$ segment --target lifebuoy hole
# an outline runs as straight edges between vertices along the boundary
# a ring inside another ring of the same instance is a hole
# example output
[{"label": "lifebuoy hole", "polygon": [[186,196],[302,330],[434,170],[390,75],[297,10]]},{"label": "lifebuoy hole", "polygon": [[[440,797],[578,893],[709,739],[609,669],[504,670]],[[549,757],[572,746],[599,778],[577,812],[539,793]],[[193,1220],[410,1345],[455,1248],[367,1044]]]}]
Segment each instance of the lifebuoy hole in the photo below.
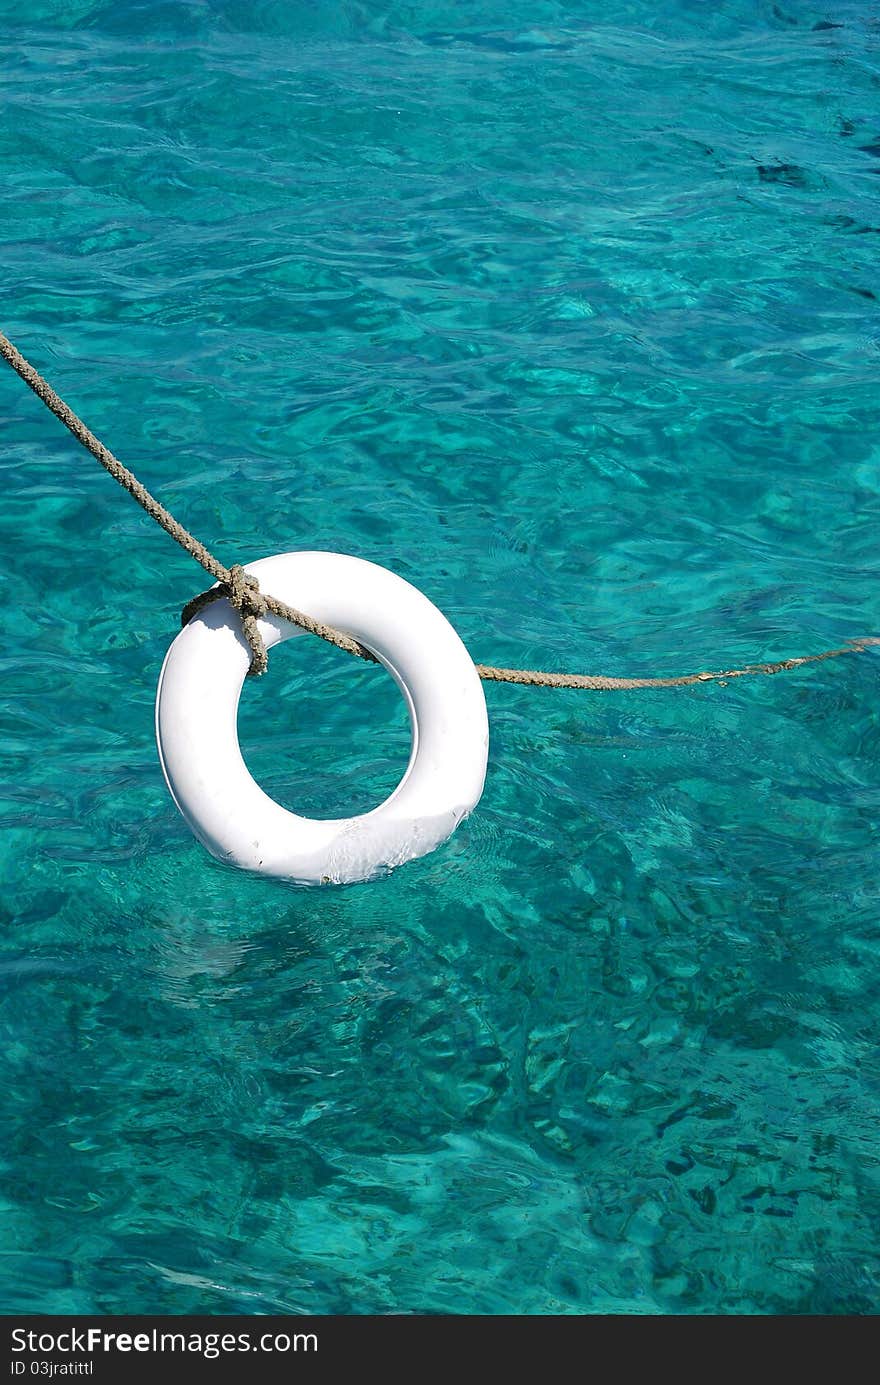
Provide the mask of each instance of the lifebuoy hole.
[{"label": "lifebuoy hole", "polygon": [[389,673],[380,665],[360,660],[307,634],[286,641],[270,649],[268,673],[259,678],[246,678],[239,705],[238,730],[242,755],[253,778],[278,803],[301,816],[322,819],[354,816],[375,809],[394,791],[407,769],[411,746],[410,718],[403,696]]}]

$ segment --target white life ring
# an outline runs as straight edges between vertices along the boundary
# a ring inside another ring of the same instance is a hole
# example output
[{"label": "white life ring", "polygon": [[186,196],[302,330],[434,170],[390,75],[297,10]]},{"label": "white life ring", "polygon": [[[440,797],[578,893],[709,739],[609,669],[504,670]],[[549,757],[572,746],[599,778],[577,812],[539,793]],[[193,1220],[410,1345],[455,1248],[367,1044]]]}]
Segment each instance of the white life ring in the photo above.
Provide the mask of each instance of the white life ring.
[{"label": "white life ring", "polygon": [[[266,592],[329,625],[340,628],[371,650],[398,683],[409,711],[412,730],[411,758],[399,785],[380,807],[359,816],[320,821],[293,814],[270,798],[253,780],[242,758],[237,733],[237,708],[251,656],[237,614],[225,597],[208,604],[179,634],[167,652],[157,689],[156,730],[161,766],[171,795],[193,833],[217,858],[244,868],[301,883],[357,882],[434,850],[475,806],[483,790],[488,752],[488,720],[481,682],[465,646],[441,612],[420,591],[390,571],[365,560],[332,552],[292,552],[260,560],[246,566]],[[269,614],[257,621],[267,648],[304,633],[299,627]]]}]

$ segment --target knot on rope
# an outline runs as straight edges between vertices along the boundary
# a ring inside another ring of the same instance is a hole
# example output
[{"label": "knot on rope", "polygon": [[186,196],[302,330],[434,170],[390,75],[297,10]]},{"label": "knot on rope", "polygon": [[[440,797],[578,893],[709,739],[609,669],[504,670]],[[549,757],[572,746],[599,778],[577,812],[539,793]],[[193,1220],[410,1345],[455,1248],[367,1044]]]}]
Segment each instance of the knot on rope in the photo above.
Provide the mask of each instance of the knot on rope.
[{"label": "knot on rope", "polygon": [[241,565],[235,564],[229,570],[229,580],[223,584],[231,604],[241,615],[242,631],[251,651],[251,661],[248,676],[261,676],[268,668],[268,658],[264,642],[257,626],[257,618],[266,614],[268,608],[266,600],[261,593],[258,579],[247,573]]},{"label": "knot on rope", "polygon": [[196,596],[184,607],[181,617],[181,623],[184,627],[203,607],[222,597],[226,597],[241,617],[242,632],[252,653],[248,676],[259,676],[266,672],[268,665],[267,651],[257,624],[257,619],[266,614],[269,608],[266,598],[261,593],[258,579],[245,571],[241,565],[235,564],[228,569],[228,575],[222,578],[218,585]]},{"label": "knot on rope", "polygon": [[235,564],[229,570],[229,579],[221,584],[232,605],[244,616],[259,617],[265,615],[268,609],[266,600],[261,593],[258,579],[247,572],[241,565]]}]

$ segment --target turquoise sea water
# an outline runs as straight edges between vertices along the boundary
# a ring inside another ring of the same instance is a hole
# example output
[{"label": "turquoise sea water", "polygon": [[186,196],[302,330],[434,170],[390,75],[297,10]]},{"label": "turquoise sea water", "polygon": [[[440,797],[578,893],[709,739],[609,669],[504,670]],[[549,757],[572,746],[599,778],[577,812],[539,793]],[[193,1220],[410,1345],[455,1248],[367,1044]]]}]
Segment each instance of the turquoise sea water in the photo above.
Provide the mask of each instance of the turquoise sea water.
[{"label": "turquoise sea water", "polygon": [[[301,891],[219,866],[191,839],[163,787],[153,740],[154,686],[182,604],[204,585],[200,570],[146,519],[8,371],[2,375],[0,551],[4,596],[0,1172],[0,1306],[5,1312],[869,1313],[879,1308],[880,734],[876,652],[723,687],[599,695],[487,687],[492,741],[486,794],[472,817],[440,851],[366,887]],[[302,3],[234,0],[1,0],[2,327],[118,454],[228,563],[301,547],[337,549],[382,562],[418,585],[447,613],[478,660],[616,674],[673,673],[812,652],[879,631],[880,13],[870,2],[644,0]],[[407,761],[406,716],[387,675],[304,638],[275,653],[268,677],[245,689],[240,735],[253,771],[284,803],[325,816],[373,807],[393,786]]]}]

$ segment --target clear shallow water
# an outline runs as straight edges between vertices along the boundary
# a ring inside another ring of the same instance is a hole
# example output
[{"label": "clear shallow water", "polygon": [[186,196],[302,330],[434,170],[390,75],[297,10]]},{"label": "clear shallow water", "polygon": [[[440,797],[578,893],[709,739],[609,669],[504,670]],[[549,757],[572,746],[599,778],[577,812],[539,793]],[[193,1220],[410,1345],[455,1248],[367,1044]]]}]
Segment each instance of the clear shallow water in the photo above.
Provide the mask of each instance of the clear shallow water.
[{"label": "clear shallow water", "polygon": [[[163,788],[152,737],[154,685],[181,606],[202,585],[199,573],[9,375],[2,378],[0,562],[9,581],[2,693],[4,773],[0,1304],[4,1310],[210,1312],[872,1312],[878,1307],[879,731],[875,653],[728,687],[593,696],[490,687],[491,767],[481,807],[442,851],[368,887],[302,892],[221,868],[190,839]],[[336,548],[387,563],[444,608],[479,660],[611,673],[674,672],[807,652],[878,632],[880,15],[869,3],[499,4],[94,3],[2,2],[3,327],[93,426],[227,562],[297,547]],[[301,639],[277,654],[268,679],[247,689],[240,730],[251,766],[271,792],[316,814],[370,807],[391,788],[407,760],[403,710],[384,675]]]}]

